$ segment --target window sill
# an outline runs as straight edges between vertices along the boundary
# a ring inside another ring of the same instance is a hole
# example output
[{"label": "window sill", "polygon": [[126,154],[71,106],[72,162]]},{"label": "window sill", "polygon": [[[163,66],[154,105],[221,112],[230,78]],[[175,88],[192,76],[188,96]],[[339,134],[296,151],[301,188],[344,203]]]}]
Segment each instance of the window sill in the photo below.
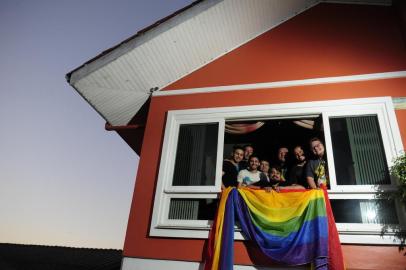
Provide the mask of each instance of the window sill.
[{"label": "window sill", "polygon": [[[379,231],[340,231],[339,234],[340,240],[342,244],[362,244],[385,245],[400,245],[400,239],[395,238],[393,234],[389,233],[383,236],[381,236]],[[209,227],[205,228],[190,228],[180,227],[176,228],[172,227],[162,227],[158,228],[151,228],[150,233],[151,237],[179,238],[196,239],[207,239],[209,235]],[[245,240],[241,232],[235,231],[234,236],[235,240]]]}]

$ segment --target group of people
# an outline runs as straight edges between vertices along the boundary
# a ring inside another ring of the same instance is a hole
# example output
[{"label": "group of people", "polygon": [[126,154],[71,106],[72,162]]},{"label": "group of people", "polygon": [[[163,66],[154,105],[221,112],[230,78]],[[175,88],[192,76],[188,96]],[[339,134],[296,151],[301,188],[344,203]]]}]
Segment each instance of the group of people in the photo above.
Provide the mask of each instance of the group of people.
[{"label": "group of people", "polygon": [[309,143],[310,150],[314,157],[313,159],[307,159],[303,147],[299,145],[293,148],[294,161],[293,164],[288,163],[289,151],[288,147],[279,147],[277,154],[277,159],[271,164],[269,160],[259,158],[256,154],[252,145],[238,146],[234,146],[231,157],[223,161],[222,189],[230,186],[241,187],[248,187],[256,189],[264,189],[267,191],[274,189],[278,191],[285,188],[294,189],[318,188],[321,184],[328,185],[328,179],[327,166],[325,156],[325,146],[319,138],[312,138]]}]

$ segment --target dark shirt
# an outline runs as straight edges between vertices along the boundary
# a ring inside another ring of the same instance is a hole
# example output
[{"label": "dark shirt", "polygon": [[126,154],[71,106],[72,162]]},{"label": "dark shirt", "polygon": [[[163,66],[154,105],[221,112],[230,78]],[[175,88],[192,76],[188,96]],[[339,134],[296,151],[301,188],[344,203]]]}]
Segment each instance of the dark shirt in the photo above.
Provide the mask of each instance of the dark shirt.
[{"label": "dark shirt", "polygon": [[241,160],[243,161],[239,162],[239,170],[247,169],[248,167],[248,160]]},{"label": "dark shirt", "polygon": [[272,186],[274,183],[270,180],[268,178],[265,174],[266,173],[260,172],[260,181],[253,184],[255,186],[262,187],[260,188]]},{"label": "dark shirt", "polygon": [[278,186],[283,187],[290,186],[291,184],[287,179],[286,181],[281,181],[277,182],[278,184],[277,183]]},{"label": "dark shirt", "polygon": [[239,170],[238,169],[232,162],[228,160],[224,160],[223,163],[223,169],[224,174],[222,177],[222,182],[225,187],[233,186],[237,187],[238,185],[237,178]]},{"label": "dark shirt", "polygon": [[279,167],[280,166],[282,173],[282,178],[286,180],[287,180],[288,176],[289,176],[288,163],[286,162],[282,162],[278,160],[277,159],[276,163]]},{"label": "dark shirt", "polygon": [[306,164],[305,164],[301,166],[297,164],[290,169],[289,176],[287,180],[288,181],[290,185],[295,185],[293,184],[305,186],[306,188],[307,184],[305,174],[305,172]]}]

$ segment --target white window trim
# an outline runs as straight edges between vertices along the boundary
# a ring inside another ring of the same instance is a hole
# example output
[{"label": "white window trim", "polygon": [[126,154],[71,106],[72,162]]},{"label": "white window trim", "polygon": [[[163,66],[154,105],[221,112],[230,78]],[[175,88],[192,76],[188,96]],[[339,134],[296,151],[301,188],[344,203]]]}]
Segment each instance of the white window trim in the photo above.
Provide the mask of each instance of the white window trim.
[{"label": "white window trim", "polygon": [[279,81],[260,83],[232,85],[208,87],[204,87],[184,89],[175,89],[164,91],[157,91],[153,92],[152,96],[165,96],[182,95],[191,94],[208,93],[223,92],[241,90],[245,90],[268,89],[272,91],[275,88],[302,86],[310,85],[331,84],[335,83],[358,82],[363,81],[387,79],[402,78],[406,77],[406,71],[394,71],[392,72],[374,73],[354,75],[350,75],[331,77],[325,77],[306,79],[299,80]]},{"label": "white window trim", "polygon": [[[373,198],[376,191],[374,186],[337,186],[335,180],[335,174],[329,125],[328,116],[339,116],[373,114],[378,116],[384,148],[389,168],[392,164],[392,160],[403,150],[402,142],[391,97],[379,97],[375,98],[348,99],[323,101],[289,103],[262,105],[210,108],[181,110],[168,111],[157,185],[155,196],[150,232],[150,236],[197,238],[207,238],[210,225],[208,221],[167,220],[169,198],[214,198],[221,190],[221,168],[222,164],[224,140],[224,127],[225,121],[236,119],[269,118],[292,115],[301,116],[323,114],[323,120],[328,163],[332,188],[329,192],[331,198]],[[214,123],[219,122],[219,128],[216,178],[215,185],[202,187],[174,187],[169,184],[173,173],[179,127],[182,124]],[[366,224],[337,224],[343,243],[357,243],[394,244],[394,240],[389,234],[386,238],[377,235],[380,225],[374,224],[370,226]],[[390,191],[394,188],[394,183],[383,187]],[[243,239],[241,233],[236,232],[235,239]],[[405,220],[400,220],[400,224],[406,224]]]},{"label": "white window trim", "polygon": [[[376,108],[371,108],[367,104],[366,108],[360,105],[356,112],[351,110],[345,111],[338,109],[334,109],[330,111],[323,113],[323,120],[327,158],[330,161],[334,161],[330,129],[329,118],[339,116],[337,117],[369,115],[377,115],[378,120],[381,131],[382,138],[387,138],[382,140],[385,153],[388,163],[389,168],[392,164],[392,160],[400,150],[396,152],[396,147],[390,143],[390,138],[388,132],[385,127],[386,127],[384,118],[385,108],[383,104],[380,106],[373,106]],[[368,193],[372,192],[376,192],[376,185],[337,185],[336,181],[335,166],[334,162],[328,162],[331,189],[329,193],[360,193],[364,192]],[[395,183],[391,178],[391,185],[385,185],[387,190],[395,190]]]},{"label": "white window trim", "polygon": [[[223,144],[219,142],[224,141],[224,126],[225,122],[224,119],[216,118],[199,118],[198,120],[194,119],[182,118],[182,116],[173,116],[171,123],[172,130],[174,130],[173,135],[170,139],[171,144],[169,149],[173,149],[170,151],[166,151],[165,154],[166,160],[165,165],[166,174],[165,178],[169,177],[171,178],[174,172],[175,159],[176,155],[177,147],[177,142],[179,133],[179,129],[180,125],[185,124],[218,123],[218,138],[217,157],[216,166],[217,168],[221,167],[222,162]],[[217,170],[216,175],[215,186],[171,186],[169,181],[165,181],[165,192],[190,193],[207,193],[218,192],[221,187],[221,171]],[[168,121],[170,116],[169,117],[170,111],[168,114]]]}]

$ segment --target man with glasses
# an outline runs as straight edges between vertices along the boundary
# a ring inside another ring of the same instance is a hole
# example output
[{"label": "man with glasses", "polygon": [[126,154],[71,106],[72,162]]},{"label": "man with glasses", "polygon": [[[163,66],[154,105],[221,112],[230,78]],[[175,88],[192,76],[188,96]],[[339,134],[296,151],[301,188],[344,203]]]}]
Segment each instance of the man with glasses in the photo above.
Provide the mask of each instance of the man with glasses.
[{"label": "man with glasses", "polygon": [[325,148],[322,142],[319,138],[312,138],[310,141],[310,151],[314,154],[316,158],[308,161],[305,172],[306,178],[308,184],[311,189],[315,189],[320,187],[320,185],[328,186],[328,177],[327,164],[325,158]]}]

